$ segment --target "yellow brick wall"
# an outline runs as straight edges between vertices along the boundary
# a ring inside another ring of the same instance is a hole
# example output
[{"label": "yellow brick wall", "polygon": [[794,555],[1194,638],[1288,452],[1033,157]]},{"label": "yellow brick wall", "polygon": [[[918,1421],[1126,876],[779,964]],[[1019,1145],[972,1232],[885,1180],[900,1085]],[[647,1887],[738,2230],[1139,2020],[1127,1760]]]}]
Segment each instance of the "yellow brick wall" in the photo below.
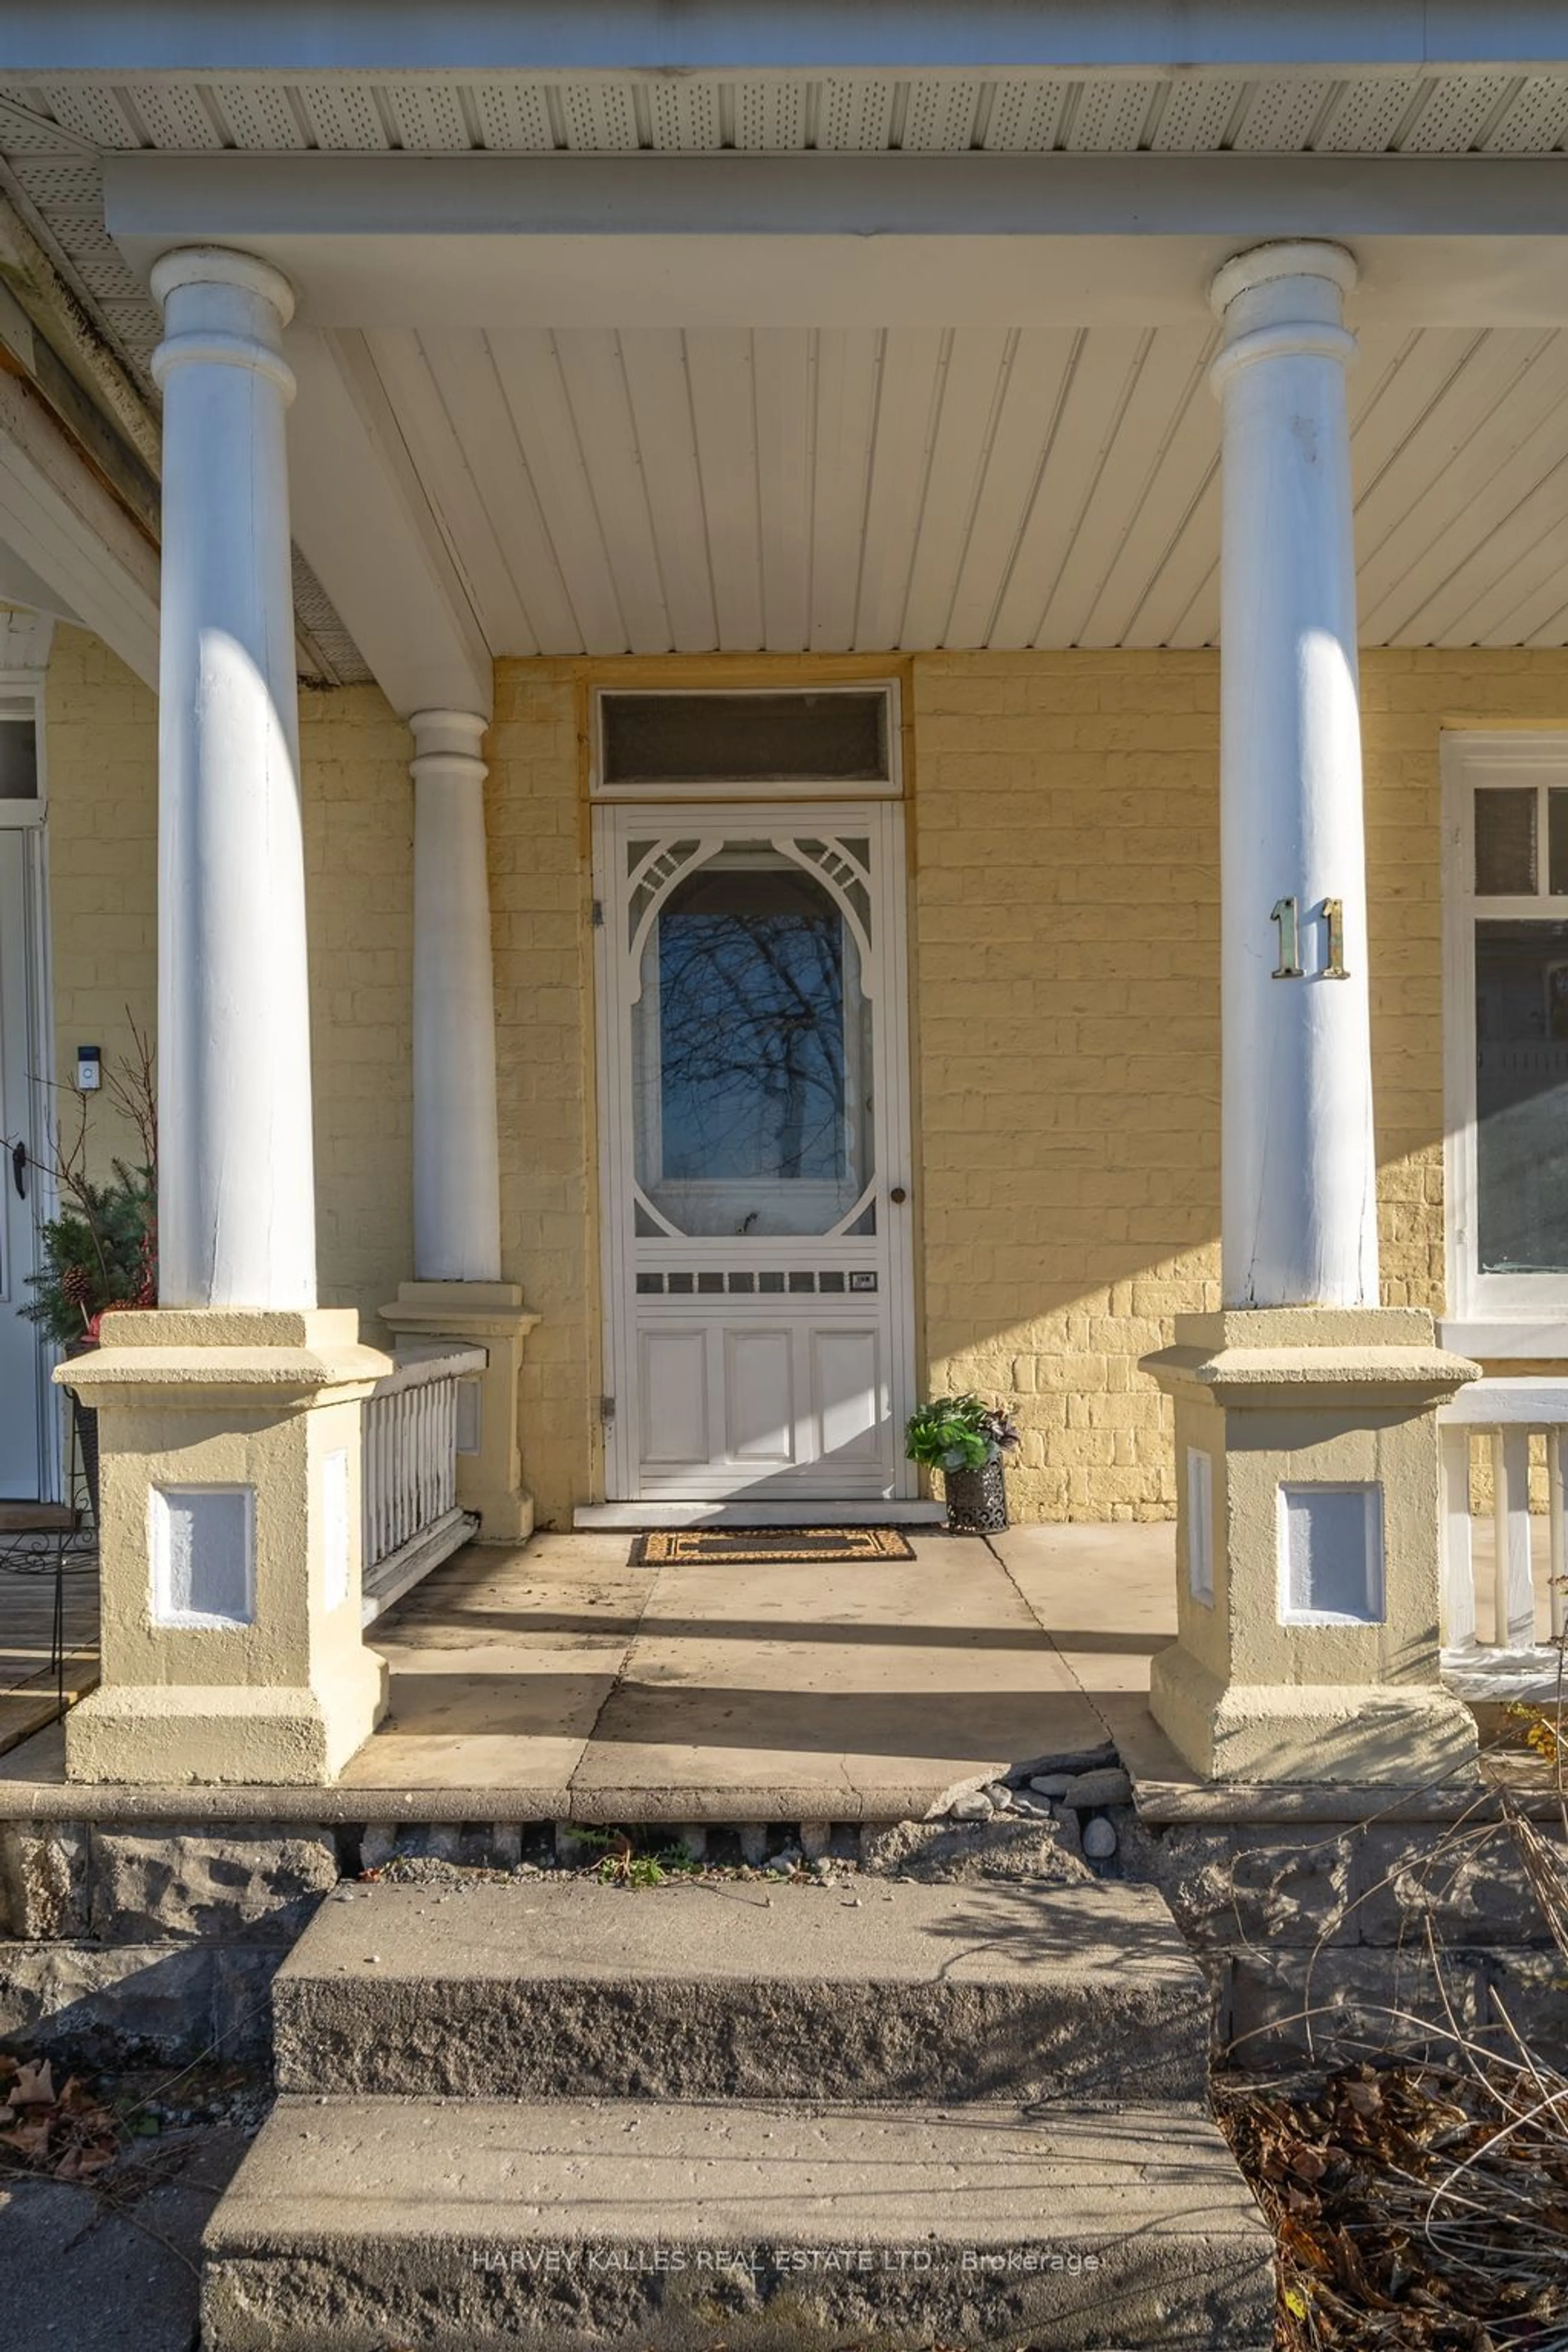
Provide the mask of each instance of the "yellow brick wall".
[{"label": "yellow brick wall", "polygon": [[[1210,653],[922,656],[915,667],[917,1007],[925,1175],[926,1339],[933,1382],[1011,1395],[1026,1434],[1013,1499],[1021,1515],[1099,1520],[1168,1517],[1175,1507],[1167,1409],[1135,1362],[1169,1338],[1172,1314],[1218,1304],[1218,662]],[[1444,726],[1568,724],[1568,656],[1558,652],[1370,651],[1363,662],[1373,1033],[1384,1299],[1441,1309],[1445,1304],[1439,743]]]},{"label": "yellow brick wall", "polygon": [[[907,664],[918,1191],[921,1236],[922,1380],[931,1386],[977,1385],[1014,1399],[1026,1433],[1014,1503],[1021,1515],[1097,1519],[1167,1517],[1173,1502],[1165,1410],[1136,1360],[1168,1338],[1172,1315],[1217,1298],[1218,1085],[1217,661],[1210,654],[924,655]],[[890,670],[894,664],[737,662],[499,664],[487,803],[495,940],[504,1268],[543,1318],[524,1360],[523,1439],[541,1518],[565,1525],[573,1503],[598,1491],[599,1305],[586,732],[591,684],[658,680],[695,687]],[[410,803],[405,735],[374,691],[353,689],[303,699],[323,1296],[374,1309],[408,1271]],[[1438,743],[1442,725],[1568,724],[1568,656],[1550,653],[1371,653],[1363,661],[1374,1053],[1385,1297],[1441,1307],[1443,1289]],[[61,630],[48,682],[57,1021],[62,1060],[79,1039],[121,1049],[125,1003],[152,1017],[155,724],[152,698],[92,640]]]},{"label": "yellow brick wall", "polygon": [[1217,667],[1203,654],[1118,655],[925,656],[915,663],[917,1033],[919,1038],[927,1348],[934,1387],[991,1391],[1012,1399],[1025,1437],[1011,1491],[1020,1516],[1097,1518],[1165,1516],[1172,1485],[1162,1402],[1135,1360],[1163,1339],[1173,1311],[1217,1302],[1218,1088]]},{"label": "yellow brick wall", "polygon": [[495,966],[503,1267],[542,1318],[527,1343],[521,1382],[525,1472],[540,1523],[570,1526],[572,1506],[596,1492],[599,1299],[595,1198],[590,846],[584,773],[586,698],[584,665],[563,661],[498,664],[495,718],[488,743],[487,816]]},{"label": "yellow brick wall", "polygon": [[[355,1307],[371,1318],[412,1270],[411,1077],[412,802],[407,735],[375,688],[357,688],[301,695],[301,747],[310,951],[319,1273],[322,1303]],[[122,1066],[131,1044],[127,1016],[151,1035],[156,1029],[156,698],[96,639],[79,630],[57,630],[46,688],[50,899],[57,1055],[62,1084],[73,1078],[76,1045],[100,1044],[107,1063]],[[90,1131],[99,1165],[128,1141],[102,1104],[92,1107]],[[59,1097],[68,1118],[76,1097]]]}]

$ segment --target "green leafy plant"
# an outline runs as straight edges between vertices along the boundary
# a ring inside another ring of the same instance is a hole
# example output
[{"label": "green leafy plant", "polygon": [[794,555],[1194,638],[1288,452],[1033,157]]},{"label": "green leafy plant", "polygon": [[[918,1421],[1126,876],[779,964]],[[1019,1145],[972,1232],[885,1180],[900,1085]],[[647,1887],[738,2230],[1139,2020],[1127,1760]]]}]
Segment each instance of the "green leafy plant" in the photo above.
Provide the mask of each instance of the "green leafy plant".
[{"label": "green leafy plant", "polygon": [[683,1845],[662,1847],[651,1852],[638,1852],[633,1841],[623,1830],[611,1832],[584,1830],[577,1832],[582,1844],[605,1850],[595,1870],[601,1885],[627,1886],[636,1890],[652,1889],[673,1878],[701,1875],[701,1866]]},{"label": "green leafy plant", "polygon": [[987,1406],[978,1394],[970,1391],[956,1397],[941,1397],[917,1409],[906,1424],[906,1456],[927,1467],[946,1472],[979,1470],[1012,1453],[1019,1444],[1019,1431],[1003,1408]]}]

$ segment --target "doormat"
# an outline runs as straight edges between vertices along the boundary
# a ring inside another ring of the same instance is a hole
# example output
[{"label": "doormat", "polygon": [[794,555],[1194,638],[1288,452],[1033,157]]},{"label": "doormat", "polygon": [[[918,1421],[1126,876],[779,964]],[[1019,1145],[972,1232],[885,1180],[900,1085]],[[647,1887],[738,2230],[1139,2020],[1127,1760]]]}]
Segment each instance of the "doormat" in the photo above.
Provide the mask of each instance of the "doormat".
[{"label": "doormat", "polygon": [[895,1529],[871,1527],[793,1528],[773,1529],[707,1528],[648,1532],[634,1539],[629,1565],[657,1567],[685,1565],[795,1565],[909,1560],[916,1557],[909,1540]]}]

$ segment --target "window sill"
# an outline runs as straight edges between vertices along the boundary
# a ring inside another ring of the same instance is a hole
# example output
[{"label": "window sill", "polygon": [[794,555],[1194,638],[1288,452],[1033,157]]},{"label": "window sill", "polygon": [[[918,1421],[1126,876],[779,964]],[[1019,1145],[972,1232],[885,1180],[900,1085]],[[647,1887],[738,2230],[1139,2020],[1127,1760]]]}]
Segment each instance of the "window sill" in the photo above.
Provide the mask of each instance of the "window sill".
[{"label": "window sill", "polygon": [[1437,1327],[1440,1344],[1458,1353],[1483,1362],[1535,1363],[1568,1363],[1568,1317],[1559,1315],[1534,1319],[1514,1317],[1440,1319]]}]

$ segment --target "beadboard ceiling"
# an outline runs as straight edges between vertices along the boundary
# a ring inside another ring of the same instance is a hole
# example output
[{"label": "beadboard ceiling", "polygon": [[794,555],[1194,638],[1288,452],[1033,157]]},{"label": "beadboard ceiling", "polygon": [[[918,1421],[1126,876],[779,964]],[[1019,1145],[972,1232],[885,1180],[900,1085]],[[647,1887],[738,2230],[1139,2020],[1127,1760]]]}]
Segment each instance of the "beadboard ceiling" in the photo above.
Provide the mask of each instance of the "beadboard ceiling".
[{"label": "beadboard ceiling", "polygon": [[[1213,327],[1195,305],[1191,325],[709,328],[367,329],[331,336],[338,363],[381,404],[425,531],[492,653],[1209,644],[1217,633],[1217,411],[1204,382]],[[10,190],[122,353],[142,369],[158,329],[143,288],[103,226],[102,159],[127,151],[415,153],[1013,152],[1543,156],[1568,141],[1568,73],[1426,70],[1279,75],[609,75],[62,78],[0,81],[0,146]],[[1568,644],[1568,342],[1550,328],[1381,327],[1369,302],[1352,386],[1363,635],[1367,644]]]},{"label": "beadboard ceiling", "polygon": [[[1189,328],[1131,329],[447,332],[379,331],[335,339],[350,370],[373,369],[488,644],[500,653],[1208,645],[1218,633],[1218,414],[1205,379],[1214,335],[1201,318]],[[1545,331],[1383,331],[1364,327],[1352,391],[1362,626],[1366,644],[1568,643],[1568,337]]]}]

